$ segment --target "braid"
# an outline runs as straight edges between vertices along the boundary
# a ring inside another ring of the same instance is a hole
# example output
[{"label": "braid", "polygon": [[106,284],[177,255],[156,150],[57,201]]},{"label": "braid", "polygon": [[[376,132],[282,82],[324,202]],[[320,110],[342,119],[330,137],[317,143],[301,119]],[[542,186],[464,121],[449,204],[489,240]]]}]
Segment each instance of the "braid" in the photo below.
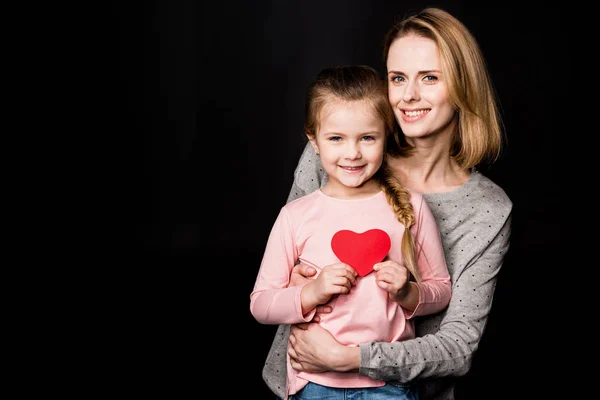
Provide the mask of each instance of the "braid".
[{"label": "braid", "polygon": [[382,176],[380,176],[380,184],[399,222],[405,226],[405,231],[403,235],[401,247],[403,257],[406,266],[417,282],[419,282],[420,278],[417,267],[415,252],[414,238],[410,228],[414,223],[415,218],[414,211],[411,201],[410,203],[411,194],[407,189],[403,187],[397,179],[392,175],[390,170],[384,162],[380,170]]}]

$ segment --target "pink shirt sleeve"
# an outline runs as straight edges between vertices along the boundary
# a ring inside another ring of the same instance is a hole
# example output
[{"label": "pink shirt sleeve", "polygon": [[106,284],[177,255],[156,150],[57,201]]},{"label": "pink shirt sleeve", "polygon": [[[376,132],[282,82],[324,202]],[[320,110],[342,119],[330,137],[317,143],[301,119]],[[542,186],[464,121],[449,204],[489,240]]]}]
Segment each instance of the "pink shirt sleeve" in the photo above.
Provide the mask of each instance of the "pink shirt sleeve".
[{"label": "pink shirt sleeve", "polygon": [[288,287],[291,271],[298,257],[292,225],[289,214],[284,206],[280,212],[270,233],[254,288],[250,296],[250,311],[257,321],[263,324],[292,324],[310,321],[314,316],[316,309],[303,316],[302,311],[300,294],[303,286]]},{"label": "pink shirt sleeve", "polygon": [[407,310],[407,318],[436,313],[444,309],[449,303],[451,296],[451,282],[446,262],[440,234],[431,210],[420,194],[414,205],[416,222],[411,229],[415,238],[415,246],[418,266],[421,279],[419,286],[419,302],[416,308],[411,312]]}]

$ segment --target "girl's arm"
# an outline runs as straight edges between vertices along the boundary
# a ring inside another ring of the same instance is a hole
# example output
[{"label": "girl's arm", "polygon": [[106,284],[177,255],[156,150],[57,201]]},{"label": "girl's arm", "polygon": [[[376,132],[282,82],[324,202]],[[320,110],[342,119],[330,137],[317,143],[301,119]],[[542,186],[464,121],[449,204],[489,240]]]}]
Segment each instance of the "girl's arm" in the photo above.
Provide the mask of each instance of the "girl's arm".
[{"label": "girl's arm", "polygon": [[293,225],[289,211],[284,207],[280,212],[273,226],[268,239],[254,287],[250,297],[250,310],[255,319],[262,324],[291,324],[310,321],[316,312],[313,306],[306,314],[302,305],[302,286],[289,286],[290,273],[298,257],[298,253],[295,243]]},{"label": "girl's arm", "polygon": [[414,235],[416,258],[421,281],[417,284],[412,282],[413,288],[416,288],[418,301],[416,307],[407,308],[407,318],[412,318],[416,316],[433,314],[439,312],[448,306],[452,292],[450,275],[447,266],[441,238],[436,221],[427,203],[421,195],[413,194],[415,215],[415,223],[411,231]]}]

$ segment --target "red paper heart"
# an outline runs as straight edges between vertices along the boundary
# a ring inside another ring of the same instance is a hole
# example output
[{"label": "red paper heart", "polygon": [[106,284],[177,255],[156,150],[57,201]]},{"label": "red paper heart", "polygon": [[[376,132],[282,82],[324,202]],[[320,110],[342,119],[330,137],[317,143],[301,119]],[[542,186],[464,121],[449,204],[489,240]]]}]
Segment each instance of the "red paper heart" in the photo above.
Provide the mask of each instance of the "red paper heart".
[{"label": "red paper heart", "polygon": [[389,236],[385,231],[378,229],[371,229],[362,233],[358,233],[348,230],[341,230],[335,233],[331,241],[331,246],[333,251],[340,261],[349,265],[355,269],[359,276],[364,276],[371,272],[374,264],[382,261],[388,253],[391,247],[391,241]]}]

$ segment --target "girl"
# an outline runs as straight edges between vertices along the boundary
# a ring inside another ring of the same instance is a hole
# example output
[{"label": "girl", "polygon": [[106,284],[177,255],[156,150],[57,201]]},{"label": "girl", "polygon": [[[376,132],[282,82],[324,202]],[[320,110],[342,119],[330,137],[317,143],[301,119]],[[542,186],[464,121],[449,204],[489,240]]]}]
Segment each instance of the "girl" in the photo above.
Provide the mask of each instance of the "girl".
[{"label": "girl", "polygon": [[[409,192],[383,168],[386,142],[394,130],[394,115],[387,98],[385,83],[374,69],[362,65],[324,69],[310,88],[307,97],[305,132],[329,179],[321,189],[289,203],[282,208],[271,232],[251,297],[250,310],[258,322],[266,324],[292,324],[312,321],[318,306],[327,305],[332,311],[320,317],[319,324],[339,342],[349,346],[356,346],[373,341],[398,341],[415,337],[412,317],[439,312],[447,306],[451,296],[450,281],[439,233],[429,207],[420,195]],[[302,399],[313,398],[343,399],[357,391],[365,399],[418,399],[411,385],[391,384],[352,372],[298,372],[291,368],[288,358],[288,373],[284,398]],[[340,261],[331,244],[340,230],[357,237],[372,230],[388,234],[391,245],[386,258],[374,264],[372,273],[364,272],[359,276],[353,266]],[[290,286],[290,273],[297,262],[312,266],[317,271],[316,278],[301,286]]]}]

